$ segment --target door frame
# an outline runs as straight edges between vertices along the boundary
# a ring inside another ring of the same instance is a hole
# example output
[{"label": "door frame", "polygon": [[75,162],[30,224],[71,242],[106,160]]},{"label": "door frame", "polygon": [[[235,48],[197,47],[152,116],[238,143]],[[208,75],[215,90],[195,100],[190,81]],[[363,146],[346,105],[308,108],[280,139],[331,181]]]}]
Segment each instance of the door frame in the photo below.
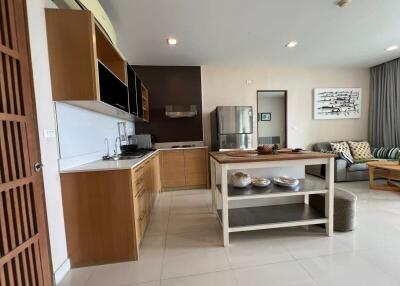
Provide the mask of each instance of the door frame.
[{"label": "door frame", "polygon": [[[10,112],[1,113],[1,120],[5,122],[20,122],[24,127],[25,133],[22,132],[21,138],[26,140],[27,144],[26,149],[21,160],[27,167],[25,176],[20,179],[14,177],[8,181],[0,184],[5,193],[24,188],[29,192],[28,185],[29,183],[33,196],[31,199],[33,209],[31,213],[35,216],[32,219],[36,225],[36,233],[29,238],[26,238],[14,248],[9,250],[3,257],[0,257],[0,267],[17,260],[20,255],[24,255],[29,247],[35,247],[35,253],[31,252],[29,257],[30,263],[36,265],[34,269],[36,274],[29,274],[35,276],[38,280],[39,286],[50,286],[54,285],[53,270],[51,258],[47,216],[43,175],[41,167],[35,173],[34,166],[35,162],[41,165],[41,160],[39,136],[36,109],[36,101],[34,87],[27,10],[27,0],[2,0],[1,3],[9,30],[4,30],[9,33],[12,46],[0,45],[1,48],[0,53],[5,55],[4,60],[7,56],[10,63],[13,59],[16,63],[13,67],[13,80],[19,79],[20,85],[19,95],[22,100],[21,107],[24,111],[15,115]],[[23,271],[21,262],[19,266],[15,264],[17,275]],[[12,156],[8,156],[9,165],[14,163]],[[12,97],[9,90],[4,95],[4,99],[8,96]],[[6,74],[11,75],[9,70],[5,75],[4,79],[11,78]],[[32,266],[29,270],[23,269],[29,273],[32,273]],[[17,222],[14,222],[13,228],[18,227]],[[14,272],[10,277],[16,280]]]},{"label": "door frame", "polygon": [[285,145],[283,146],[281,145],[282,148],[287,148],[288,144],[288,128],[287,124],[288,120],[288,114],[287,110],[288,104],[288,91],[286,90],[257,90],[256,93],[257,101],[256,105],[257,115],[257,146],[258,144],[258,136],[259,138],[258,129],[258,114],[259,114],[258,110],[258,106],[259,102],[258,95],[259,92],[282,92],[284,93],[285,109]]}]

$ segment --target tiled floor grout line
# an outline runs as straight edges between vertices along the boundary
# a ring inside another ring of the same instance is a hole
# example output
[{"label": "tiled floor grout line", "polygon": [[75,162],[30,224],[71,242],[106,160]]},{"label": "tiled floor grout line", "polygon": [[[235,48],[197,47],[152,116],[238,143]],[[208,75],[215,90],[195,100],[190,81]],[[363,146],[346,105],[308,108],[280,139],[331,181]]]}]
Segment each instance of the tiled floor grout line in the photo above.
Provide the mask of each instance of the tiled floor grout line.
[{"label": "tiled floor grout line", "polygon": [[322,286],[324,286],[319,283],[318,282],[312,275],[302,264],[302,263],[299,262],[301,261],[296,261],[296,264],[300,266],[310,278],[311,280],[315,282],[316,285]]},{"label": "tiled floor grout line", "polygon": [[230,270],[232,269],[225,269],[223,270],[209,271],[200,273],[184,275],[182,276],[177,276],[164,279],[161,279],[161,281],[166,281],[176,279],[178,279],[192,277],[200,276],[208,274],[218,273],[225,272]]},{"label": "tiled floor grout line", "polygon": [[168,230],[170,222],[171,214],[171,210],[173,197],[171,194],[169,200],[168,217],[167,224],[165,232],[165,236],[164,243],[163,256],[161,262],[161,267],[159,284],[160,286],[162,282],[162,277],[164,269],[164,262],[166,254],[166,248],[168,236]]},{"label": "tiled floor grout line", "polygon": [[93,270],[90,274],[84,285],[85,286],[87,286],[90,280],[94,274],[96,270],[97,269],[93,269]]}]

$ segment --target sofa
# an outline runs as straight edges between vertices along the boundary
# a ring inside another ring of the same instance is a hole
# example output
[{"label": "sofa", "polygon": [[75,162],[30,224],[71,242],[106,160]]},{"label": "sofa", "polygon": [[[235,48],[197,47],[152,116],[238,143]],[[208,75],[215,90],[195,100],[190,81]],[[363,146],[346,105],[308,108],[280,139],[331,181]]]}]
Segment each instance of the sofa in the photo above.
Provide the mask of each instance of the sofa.
[{"label": "sofa", "polygon": [[[356,164],[352,164],[348,167],[348,163],[345,159],[337,158],[335,160],[334,177],[336,182],[355,181],[368,180],[368,167],[366,163]],[[325,178],[325,165],[310,165],[305,168],[306,173],[323,178]],[[312,150],[318,152],[332,152],[330,142],[321,142],[313,145]]]},{"label": "sofa", "polygon": [[[363,181],[369,179],[368,172],[368,167],[367,163],[358,163],[350,164],[344,159],[338,156],[335,160],[334,173],[335,182]],[[374,160],[382,160],[393,159],[389,155],[392,149],[399,150],[396,148],[371,148],[371,151],[374,156]],[[306,174],[317,176],[325,179],[325,165],[311,165],[305,167]],[[331,142],[321,142],[313,145],[312,148],[313,151],[320,152],[331,153],[332,149],[330,143]],[[398,150],[397,152],[395,156],[397,157],[400,153]]]}]

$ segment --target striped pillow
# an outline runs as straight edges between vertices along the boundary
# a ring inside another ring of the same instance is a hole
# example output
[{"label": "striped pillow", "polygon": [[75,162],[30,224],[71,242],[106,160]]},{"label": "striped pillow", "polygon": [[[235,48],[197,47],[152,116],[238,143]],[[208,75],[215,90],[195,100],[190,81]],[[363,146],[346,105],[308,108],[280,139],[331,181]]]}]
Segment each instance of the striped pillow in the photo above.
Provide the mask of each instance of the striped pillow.
[{"label": "striped pillow", "polygon": [[349,164],[352,164],[353,162],[353,158],[351,154],[350,149],[347,143],[347,142],[342,141],[344,142],[340,142],[330,143],[332,151],[337,154],[342,158],[346,160]]},{"label": "striped pillow", "polygon": [[374,148],[372,152],[372,153],[375,158],[384,159],[398,159],[400,154],[400,148],[392,148],[386,147],[382,147],[380,148]]}]

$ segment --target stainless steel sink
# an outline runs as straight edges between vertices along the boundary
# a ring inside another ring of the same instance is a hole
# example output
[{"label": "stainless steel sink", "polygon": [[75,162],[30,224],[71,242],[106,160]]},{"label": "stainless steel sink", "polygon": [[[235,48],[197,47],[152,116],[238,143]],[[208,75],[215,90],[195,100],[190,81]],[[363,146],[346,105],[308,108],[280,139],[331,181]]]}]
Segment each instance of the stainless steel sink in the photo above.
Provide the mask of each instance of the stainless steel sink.
[{"label": "stainless steel sink", "polygon": [[103,160],[110,161],[126,160],[137,159],[142,157],[146,154],[142,153],[141,154],[133,155],[120,155],[107,157],[103,157]]}]

